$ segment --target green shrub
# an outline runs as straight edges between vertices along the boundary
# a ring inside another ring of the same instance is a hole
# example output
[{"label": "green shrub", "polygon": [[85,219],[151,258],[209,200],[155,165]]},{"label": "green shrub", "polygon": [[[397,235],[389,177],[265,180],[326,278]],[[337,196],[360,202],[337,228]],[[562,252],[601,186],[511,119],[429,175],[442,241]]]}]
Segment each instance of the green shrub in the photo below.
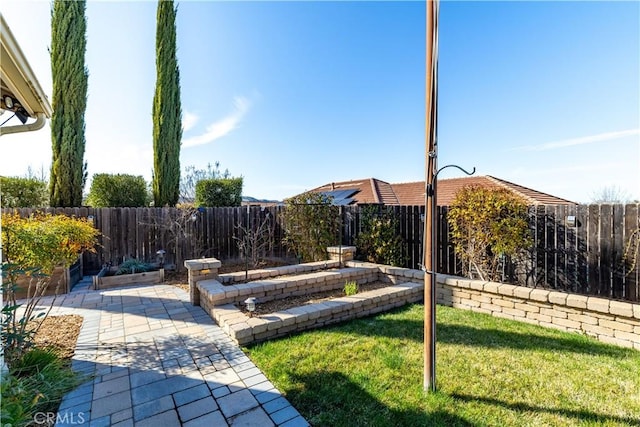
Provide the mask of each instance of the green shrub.
[{"label": "green shrub", "polygon": [[34,214],[25,219],[15,213],[2,216],[2,227],[3,253],[7,261],[23,270],[37,268],[47,275],[52,273],[54,268],[58,266],[68,267],[76,261],[79,253],[84,250],[95,251],[94,247],[97,243],[97,237],[99,233],[90,222],[83,218],[74,218],[63,215],[39,214]]},{"label": "green shrub", "polygon": [[236,207],[241,205],[242,195],[243,177],[235,178],[205,179],[197,182],[195,189],[195,203],[196,207]]},{"label": "green shrub", "polygon": [[350,296],[355,295],[357,294],[359,290],[358,283],[354,281],[346,282],[346,283],[343,289],[343,292],[344,290],[346,296]]},{"label": "green shrub", "polygon": [[[68,217],[63,215],[39,214],[24,218],[15,214],[3,215],[2,238],[4,253],[6,260],[2,265],[2,291],[5,297],[0,318],[1,327],[0,338],[7,363],[20,359],[24,353],[33,344],[33,337],[37,331],[29,329],[27,325],[36,318],[45,319],[54,301],[49,302],[49,310],[39,313],[35,311],[50,284],[50,275],[57,266],[67,267],[77,260],[78,254],[85,250],[93,251],[97,241],[98,232],[87,220]],[[17,296],[19,277],[27,276],[28,282],[26,300],[18,302]]]},{"label": "green shrub", "polygon": [[220,170],[220,163],[215,161],[214,165],[208,163],[206,169],[196,169],[195,165],[186,166],[181,174],[180,181],[180,204],[189,204],[193,205],[195,200],[195,189],[198,182],[202,180],[211,179],[230,178],[231,176],[227,168],[222,173]]},{"label": "green shrub", "polygon": [[384,208],[373,206],[365,206],[361,212],[361,229],[356,238],[356,244],[360,257],[367,261],[377,263],[396,266],[403,266],[406,260],[405,243],[398,231],[398,220],[392,213]]},{"label": "green shrub", "polygon": [[125,174],[94,174],[87,200],[87,204],[93,207],[143,207],[149,205],[149,196],[146,182],[142,176],[136,176]]},{"label": "green shrub", "polygon": [[321,261],[327,259],[327,247],[337,244],[339,240],[338,234],[339,230],[339,208],[332,205],[333,198],[319,193],[308,192],[286,200],[285,207],[283,213],[285,232],[284,244],[305,262]]},{"label": "green shrub", "polygon": [[457,194],[447,214],[451,237],[456,252],[462,259],[465,273],[469,275],[475,271],[482,280],[488,280],[497,281],[501,280],[500,267],[506,256],[512,258],[522,254],[524,250],[531,246],[531,235],[528,219],[527,205],[524,200],[505,189],[490,189],[478,186],[469,186],[461,189]]},{"label": "green shrub", "polygon": [[49,202],[47,184],[45,181],[31,177],[24,178],[18,177],[0,177],[0,193],[2,200],[2,206],[10,208],[33,207],[47,207]]}]

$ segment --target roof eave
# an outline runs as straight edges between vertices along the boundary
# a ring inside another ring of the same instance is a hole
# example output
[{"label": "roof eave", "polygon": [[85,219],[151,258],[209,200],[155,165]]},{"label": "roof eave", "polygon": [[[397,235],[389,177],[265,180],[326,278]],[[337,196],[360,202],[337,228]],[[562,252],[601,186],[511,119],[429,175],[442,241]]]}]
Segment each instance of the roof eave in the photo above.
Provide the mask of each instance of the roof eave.
[{"label": "roof eave", "polygon": [[0,77],[5,87],[2,88],[3,95],[7,94],[17,99],[31,117],[37,117],[39,113],[44,115],[46,118],[50,118],[52,114],[52,109],[43,90],[26,58],[4,18],[4,16],[0,15],[0,43],[1,47],[0,56],[3,59],[0,62]]}]

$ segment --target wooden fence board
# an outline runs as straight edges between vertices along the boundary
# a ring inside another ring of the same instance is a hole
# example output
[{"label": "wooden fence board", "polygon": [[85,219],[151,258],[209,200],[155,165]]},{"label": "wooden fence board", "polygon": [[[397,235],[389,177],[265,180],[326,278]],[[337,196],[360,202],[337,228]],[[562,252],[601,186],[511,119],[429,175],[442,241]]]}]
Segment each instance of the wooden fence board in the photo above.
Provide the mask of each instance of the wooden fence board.
[{"label": "wooden fence board", "polygon": [[587,256],[587,266],[588,270],[587,275],[587,293],[599,294],[600,282],[600,238],[599,240],[600,226],[599,220],[600,218],[600,206],[596,205],[592,205],[588,207]]},{"label": "wooden fence board", "polygon": [[572,284],[572,291],[576,292],[583,287],[588,288],[589,283],[588,280],[588,226],[589,222],[588,217],[588,206],[581,205],[576,208],[576,254],[575,258],[577,266],[577,279]]},{"label": "wooden fence board", "polygon": [[624,274],[624,263],[622,258],[623,254],[624,222],[624,205],[613,205],[611,222],[612,232],[612,237],[610,241],[611,247],[611,295],[615,298],[621,299],[625,297]]}]

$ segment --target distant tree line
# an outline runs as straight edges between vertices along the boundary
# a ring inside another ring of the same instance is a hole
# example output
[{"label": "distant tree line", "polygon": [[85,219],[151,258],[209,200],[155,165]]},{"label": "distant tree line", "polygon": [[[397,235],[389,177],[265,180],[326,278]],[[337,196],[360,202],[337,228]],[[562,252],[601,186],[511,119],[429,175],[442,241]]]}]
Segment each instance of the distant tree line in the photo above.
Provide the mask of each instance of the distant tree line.
[{"label": "distant tree line", "polygon": [[[228,170],[221,173],[217,162],[214,167],[210,163],[206,169],[198,169],[193,165],[186,167],[180,179],[179,186],[181,193],[179,207],[235,207],[241,205],[243,182],[243,177],[232,177]],[[99,173],[93,175],[89,191],[78,206],[84,205],[94,207],[139,207],[154,206],[153,193],[151,183],[147,183],[143,176],[138,176],[127,174],[113,174]],[[55,206],[49,202],[48,181],[45,176],[37,177],[30,171],[23,177],[0,177],[0,194],[2,198],[2,206],[11,208],[30,207],[44,207]]]}]

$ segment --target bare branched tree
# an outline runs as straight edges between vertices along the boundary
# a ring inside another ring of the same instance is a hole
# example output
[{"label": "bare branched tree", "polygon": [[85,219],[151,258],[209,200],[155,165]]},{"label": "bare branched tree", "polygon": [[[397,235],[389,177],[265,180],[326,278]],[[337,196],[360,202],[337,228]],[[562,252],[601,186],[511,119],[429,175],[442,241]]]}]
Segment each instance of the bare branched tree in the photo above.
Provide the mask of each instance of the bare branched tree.
[{"label": "bare branched tree", "polygon": [[613,185],[605,186],[599,189],[595,190],[591,193],[591,203],[598,204],[623,204],[631,202],[631,197],[629,193],[620,187]]},{"label": "bare branched tree", "polygon": [[270,214],[267,212],[266,216],[256,223],[245,226],[239,224],[235,226],[239,235],[233,237],[243,258],[247,259],[253,268],[257,268],[261,262],[273,248],[273,228]]},{"label": "bare branched tree", "polygon": [[184,267],[184,260],[191,258],[198,258],[205,255],[203,240],[197,228],[198,221],[202,221],[201,216],[203,213],[198,208],[190,207],[182,207],[180,208],[159,210],[158,215],[150,215],[147,221],[142,221],[141,224],[150,226],[156,230],[157,236],[158,244],[165,247],[157,247],[166,251],[167,256],[167,261],[174,261],[176,270],[181,271]]}]

